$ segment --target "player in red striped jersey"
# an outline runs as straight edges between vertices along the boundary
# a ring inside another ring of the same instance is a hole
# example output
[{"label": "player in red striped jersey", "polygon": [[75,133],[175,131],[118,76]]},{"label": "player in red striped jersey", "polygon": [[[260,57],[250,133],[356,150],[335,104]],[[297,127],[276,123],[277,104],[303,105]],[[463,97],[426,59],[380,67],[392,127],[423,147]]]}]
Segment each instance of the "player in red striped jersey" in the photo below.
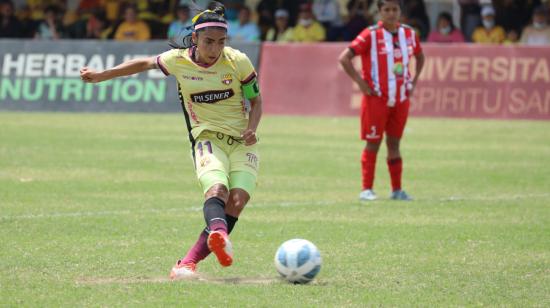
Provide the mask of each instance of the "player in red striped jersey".
[{"label": "player in red striped jersey", "polygon": [[[401,188],[402,162],[400,150],[400,142],[408,116],[411,97],[424,64],[424,57],[417,34],[413,28],[399,23],[401,12],[400,0],[378,0],[377,4],[380,12],[381,19],[378,24],[365,29],[340,56],[339,61],[346,72],[357,84],[364,94],[361,111],[361,138],[367,142],[362,155],[362,166],[363,190],[360,195],[360,200],[371,201],[377,198],[373,190],[374,177],[377,154],[385,132],[388,152],[387,162],[391,178],[392,190],[391,198],[397,200],[408,200],[412,199]],[[362,64],[362,76],[355,70],[352,64],[352,59],[356,56],[361,56]],[[409,64],[413,56],[416,60],[416,75],[412,78],[409,69]]]}]

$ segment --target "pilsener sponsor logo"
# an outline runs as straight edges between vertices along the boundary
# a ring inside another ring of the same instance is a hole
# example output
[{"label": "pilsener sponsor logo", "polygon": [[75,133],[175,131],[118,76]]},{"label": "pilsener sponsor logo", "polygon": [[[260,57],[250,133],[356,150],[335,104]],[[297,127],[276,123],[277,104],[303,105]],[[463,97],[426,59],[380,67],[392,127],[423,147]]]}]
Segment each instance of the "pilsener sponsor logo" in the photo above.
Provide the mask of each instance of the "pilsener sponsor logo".
[{"label": "pilsener sponsor logo", "polygon": [[204,103],[211,104],[224,100],[228,99],[234,96],[234,92],[232,88],[227,90],[213,91],[207,91],[194,94],[191,94],[192,101],[195,103]]}]

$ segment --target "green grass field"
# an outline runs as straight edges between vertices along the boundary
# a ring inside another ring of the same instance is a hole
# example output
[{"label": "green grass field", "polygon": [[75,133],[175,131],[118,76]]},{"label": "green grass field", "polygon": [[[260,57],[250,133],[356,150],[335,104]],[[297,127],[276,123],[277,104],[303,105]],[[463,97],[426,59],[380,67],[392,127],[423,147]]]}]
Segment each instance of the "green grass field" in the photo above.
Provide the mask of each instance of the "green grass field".
[{"label": "green grass field", "polygon": [[[217,307],[374,306],[550,306],[550,122],[431,119],[411,119],[403,145],[405,189],[417,199],[411,203],[388,202],[389,182],[383,152],[379,157],[375,188],[382,200],[366,204],[357,202],[360,185],[358,119],[352,118],[265,117],[261,127],[261,173],[257,193],[239,221],[232,238],[236,254],[234,266],[222,270],[212,257],[199,265],[203,280],[170,282],[167,278],[170,268],[197,237],[203,225],[201,192],[194,176],[183,117],[177,115],[0,113],[0,306],[213,306]],[[324,265],[313,285],[290,285],[279,280],[272,261],[276,250],[283,241],[298,237],[309,239],[320,248]]]}]

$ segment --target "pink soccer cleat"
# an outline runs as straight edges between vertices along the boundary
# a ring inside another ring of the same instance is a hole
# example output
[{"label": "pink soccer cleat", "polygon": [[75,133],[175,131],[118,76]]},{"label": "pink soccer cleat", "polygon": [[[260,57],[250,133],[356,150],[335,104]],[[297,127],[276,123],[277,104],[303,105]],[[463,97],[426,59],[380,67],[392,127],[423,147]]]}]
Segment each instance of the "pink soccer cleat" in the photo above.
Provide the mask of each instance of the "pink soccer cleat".
[{"label": "pink soccer cleat", "polygon": [[194,276],[196,273],[196,264],[194,263],[183,263],[182,260],[178,260],[177,264],[171,269],[170,275],[170,279],[173,280],[184,278],[188,278]]},{"label": "pink soccer cleat", "polygon": [[209,235],[207,241],[208,247],[216,256],[219,262],[222,266],[227,267],[231,265],[233,260],[233,254],[232,245],[228,237],[224,232],[217,231],[212,231]]}]

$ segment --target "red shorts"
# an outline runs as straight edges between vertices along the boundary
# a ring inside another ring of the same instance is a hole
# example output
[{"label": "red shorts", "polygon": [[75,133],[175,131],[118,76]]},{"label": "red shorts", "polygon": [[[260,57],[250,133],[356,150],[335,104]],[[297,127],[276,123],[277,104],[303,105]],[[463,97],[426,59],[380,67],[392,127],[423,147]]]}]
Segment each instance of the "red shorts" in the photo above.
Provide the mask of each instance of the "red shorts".
[{"label": "red shorts", "polygon": [[370,142],[378,143],[382,141],[384,132],[389,136],[401,139],[408,117],[410,102],[408,99],[403,102],[399,102],[393,107],[389,107],[387,104],[387,100],[376,96],[363,96],[361,111],[361,139]]}]

